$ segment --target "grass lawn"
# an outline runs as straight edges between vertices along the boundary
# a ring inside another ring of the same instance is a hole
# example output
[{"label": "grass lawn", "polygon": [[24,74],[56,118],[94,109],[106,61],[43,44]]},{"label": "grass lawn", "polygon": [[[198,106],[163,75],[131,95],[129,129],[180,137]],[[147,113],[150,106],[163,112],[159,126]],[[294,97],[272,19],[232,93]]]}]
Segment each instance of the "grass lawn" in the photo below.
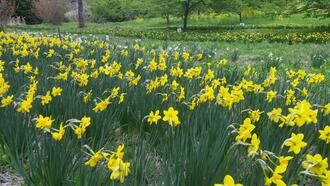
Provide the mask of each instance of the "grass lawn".
[{"label": "grass lawn", "polygon": [[189,23],[189,32],[177,33],[176,29],[181,26],[181,19],[173,18],[170,24],[166,25],[166,21],[160,18],[142,19],[117,23],[112,22],[108,23],[87,23],[85,28],[77,28],[77,22],[68,22],[61,25],[42,24],[36,25],[22,25],[10,26],[5,30],[10,31],[25,31],[32,32],[55,33],[59,32],[64,33],[69,33],[102,35],[106,34],[112,36],[116,36],[130,38],[151,39],[177,41],[218,41],[230,42],[241,41],[245,43],[268,41],[268,42],[285,43],[327,43],[330,39],[330,19],[305,18],[301,15],[293,15],[285,18],[279,17],[272,18],[254,17],[247,18],[244,27],[238,25],[234,16],[229,17],[209,16],[200,15],[202,16],[191,16]]},{"label": "grass lawn", "polygon": [[[62,25],[58,26],[47,24],[32,25],[14,26],[9,27],[10,30],[20,30],[43,31],[57,31],[58,27],[59,29],[64,32],[76,33],[77,32],[87,31],[91,33],[96,30],[100,32],[105,32],[111,29],[121,29],[138,30],[142,31],[147,30],[158,30],[156,31],[165,30],[169,27],[171,28],[182,27],[182,21],[180,18],[172,17],[169,25],[167,25],[166,20],[161,18],[138,19],[130,21],[120,22],[94,23],[87,23],[87,27],[83,28],[77,28],[78,23],[72,22],[63,23]],[[296,14],[288,17],[274,17],[274,18],[258,16],[246,18],[244,22],[246,26],[272,26],[287,25],[303,27],[330,26],[330,19],[307,18],[300,14]],[[189,21],[189,25],[192,31],[198,31],[206,26],[221,27],[217,29],[210,29],[210,31],[217,32],[221,32],[226,31],[227,27],[237,26],[239,25],[237,16],[223,17],[215,15],[195,15],[190,17]],[[275,30],[263,29],[258,29],[258,31],[273,31]]]},{"label": "grass lawn", "polygon": [[[219,55],[229,50],[234,52],[237,48],[241,60],[252,61],[273,52],[274,56],[281,56],[290,63],[303,62],[309,60],[311,55],[316,52],[322,50],[330,50],[330,44],[295,43],[295,44],[259,42],[261,43],[239,42],[233,42],[205,41],[199,42],[186,40],[182,41],[171,41],[172,37],[166,40],[152,39],[148,37],[141,37],[142,42],[149,46],[154,47],[180,46],[188,48],[196,48],[200,50],[207,48],[211,50],[216,49]],[[9,31],[19,31],[51,33],[58,33],[58,31],[66,33],[91,34],[97,34],[101,36],[108,34],[113,30],[122,29],[125,31],[129,30],[140,31],[167,31],[181,26],[182,20],[178,18],[171,18],[170,25],[166,25],[166,20],[161,18],[151,18],[149,19],[138,19],[130,21],[116,23],[112,22],[99,24],[95,23],[87,23],[86,28],[77,28],[78,23],[72,22],[63,23],[59,26],[48,24],[11,26],[6,29]],[[330,19],[307,18],[302,15],[299,14],[288,17],[281,17],[267,18],[259,16],[245,18],[245,26],[264,26],[265,28],[247,29],[239,29],[235,28],[235,31],[250,32],[284,33],[289,32],[306,30],[310,31],[314,29],[314,26],[325,26],[330,25]],[[194,15],[190,17],[189,24],[192,33],[209,32],[215,33],[222,32],[231,32],[230,27],[237,26],[238,17],[234,16],[208,15]],[[133,37],[110,37],[112,41],[122,43],[129,43],[137,39]],[[288,25],[299,26],[296,28],[288,28],[278,27],[278,25]],[[271,25],[275,27],[272,28],[266,28]]]},{"label": "grass lawn", "polygon": [[[170,27],[182,27],[182,20],[179,18],[172,17],[169,25],[167,25],[166,20],[161,18],[138,19],[130,21],[120,22],[94,23],[87,23],[87,27],[82,29],[83,30],[89,29],[92,33],[93,28],[103,29],[106,30],[110,28],[113,29],[117,28],[120,29],[147,30],[149,30]],[[249,17],[244,20],[246,26],[251,25],[263,25],[267,26],[276,25],[290,25],[311,26],[315,26],[330,25],[330,19],[307,18],[300,14],[296,14],[288,17],[282,17],[266,18],[262,16]],[[202,15],[198,16],[196,15],[190,17],[189,22],[189,26],[221,26],[230,26],[239,24],[238,17],[234,16],[227,17],[223,17],[215,15]],[[11,28],[16,29],[20,29],[22,28],[30,30],[52,30],[58,27],[53,25],[47,24],[40,24],[42,25],[20,26],[15,26]],[[62,31],[69,32],[74,32],[77,28],[78,23],[70,22],[66,22],[68,23],[63,23],[60,27]]]},{"label": "grass lawn", "polygon": [[[187,38],[183,40],[173,41],[173,38],[159,39],[148,38],[148,35],[143,35],[137,39],[134,35],[124,36],[117,36],[118,32],[123,31],[143,32],[164,33],[171,32],[181,25],[182,20],[179,18],[171,18],[170,26],[166,24],[166,20],[161,18],[138,19],[130,21],[122,22],[92,23],[88,22],[86,28],[77,28],[78,23],[74,22],[67,22],[60,25],[45,24],[33,25],[26,25],[8,26],[7,31],[46,33],[58,35],[59,32],[84,36],[96,36],[105,39],[105,35],[110,35],[110,42],[122,44],[129,44],[133,42],[139,42],[151,48],[158,48],[179,47],[189,49],[187,50],[211,51],[215,52],[218,57],[224,57],[248,64],[254,63],[271,53],[277,57],[282,57],[284,62],[290,67],[302,67],[309,68],[308,60],[309,62],[312,56],[317,53],[330,50],[330,44],[322,43],[323,44],[311,43],[296,43],[292,44],[288,43],[272,42],[272,43],[265,41],[256,43],[237,41],[233,42],[215,41],[193,41],[189,40],[189,36],[194,34],[198,36],[206,32],[211,34],[216,34],[224,32],[243,32],[248,33],[253,32],[272,33],[309,32],[316,31],[320,27],[327,28],[330,24],[330,19],[307,18],[302,15],[299,14],[288,17],[281,17],[267,18],[259,16],[245,18],[245,28],[237,27],[237,16],[205,15],[195,15],[191,16],[189,22],[190,30]],[[113,34],[112,30],[120,30]]]}]

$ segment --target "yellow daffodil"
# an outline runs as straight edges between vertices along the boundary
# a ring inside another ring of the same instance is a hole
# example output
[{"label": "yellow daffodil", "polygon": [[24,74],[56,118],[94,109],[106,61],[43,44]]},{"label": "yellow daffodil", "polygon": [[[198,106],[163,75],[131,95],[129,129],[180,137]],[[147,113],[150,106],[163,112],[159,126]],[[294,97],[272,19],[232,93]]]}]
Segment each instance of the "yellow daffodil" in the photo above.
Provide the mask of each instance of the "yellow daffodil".
[{"label": "yellow daffodil", "polygon": [[328,167],[328,159],[326,158],[323,159],[321,155],[319,154],[314,155],[307,154],[306,157],[306,162],[305,160],[302,164],[303,168],[312,173],[316,175],[321,175],[325,173],[327,171]]},{"label": "yellow daffodil", "polygon": [[93,94],[92,95],[92,90],[90,90],[83,98],[84,103],[88,103],[90,101]]},{"label": "yellow daffodil", "polygon": [[8,96],[2,99],[1,102],[1,107],[5,107],[12,103],[13,101],[13,97],[15,96],[11,95],[9,96]]},{"label": "yellow daffodil", "polygon": [[266,100],[269,102],[271,102],[276,96],[277,92],[276,91],[272,91],[272,90],[268,92],[267,91],[267,96]]},{"label": "yellow daffodil", "polygon": [[124,151],[123,153],[124,148],[124,144],[120,145],[119,145],[116,152],[116,157],[120,159],[122,159],[124,155]]},{"label": "yellow daffodil", "polygon": [[56,132],[52,132],[52,138],[57,141],[60,141],[63,137],[65,133],[65,130],[63,126],[63,122],[62,124],[61,122],[59,130]]},{"label": "yellow daffodil", "polygon": [[41,97],[41,103],[43,106],[49,104],[51,102],[52,98],[50,94],[50,91],[47,91],[46,95],[42,96]]},{"label": "yellow daffodil", "polygon": [[257,110],[253,110],[249,112],[249,118],[250,118],[252,122],[258,122],[260,119],[260,117],[263,112],[262,113],[259,109]]},{"label": "yellow daffodil", "polygon": [[97,113],[100,112],[104,111],[111,102],[110,101],[110,97],[109,97],[104,100],[96,104],[96,105],[93,109],[93,111]]},{"label": "yellow daffodil", "polygon": [[322,130],[319,130],[319,135],[320,133],[319,139],[325,141],[326,144],[329,144],[330,142],[330,126],[324,126],[326,127]]},{"label": "yellow daffodil", "polygon": [[248,152],[250,153],[251,152],[258,152],[260,143],[260,141],[256,134],[253,134],[251,139],[251,143],[248,148]]},{"label": "yellow daffodil", "polygon": [[281,113],[282,113],[282,109],[280,108],[273,108],[273,109],[272,111],[267,113],[268,116],[270,120],[276,122],[276,123],[279,122],[282,116]]},{"label": "yellow daffodil", "polygon": [[307,142],[306,144],[303,140],[304,138],[304,134],[301,133],[297,134],[292,133],[290,138],[286,140],[285,139],[284,146],[290,147],[289,148],[288,152],[293,152],[295,154],[299,154],[302,148],[307,146]]},{"label": "yellow daffodil", "polygon": [[37,117],[36,128],[41,129],[47,129],[51,128],[53,120],[52,120],[51,116],[49,117],[45,117],[41,115],[39,115],[38,119]]},{"label": "yellow daffodil", "polygon": [[329,115],[330,113],[330,103],[329,103],[325,105],[322,110],[324,116]]},{"label": "yellow daffodil", "polygon": [[113,180],[118,180],[122,183],[123,183],[125,178],[128,174],[130,170],[130,163],[125,163],[122,159],[118,158],[114,158],[112,155],[108,161],[108,169],[112,171],[111,176],[110,174],[110,179]]},{"label": "yellow daffodil", "polygon": [[173,109],[173,107],[168,108],[170,109],[164,111],[163,121],[167,121],[168,122],[170,126],[175,127],[180,124],[180,123],[179,119],[177,115],[178,115],[178,111]]},{"label": "yellow daffodil", "polygon": [[151,126],[154,122],[154,124],[157,124],[159,119],[161,119],[161,116],[159,114],[159,110],[156,110],[154,113],[152,110],[148,116],[148,119],[147,120]]},{"label": "yellow daffodil", "polygon": [[245,142],[246,140],[251,138],[252,136],[251,132],[255,129],[255,124],[254,126],[251,122],[251,119],[250,118],[246,118],[243,122],[242,126],[241,124],[238,132],[238,134],[235,139],[238,142],[243,141],[241,142]]},{"label": "yellow daffodil", "polygon": [[223,184],[216,184],[213,186],[243,186],[242,184],[238,184],[236,183],[235,185],[235,182],[233,178],[229,175],[226,175],[224,179]]},{"label": "yellow daffodil", "polygon": [[60,96],[62,92],[62,88],[58,87],[53,87],[52,89],[52,93],[51,93],[53,97]]},{"label": "yellow daffodil", "polygon": [[85,165],[92,167],[95,167],[99,161],[101,161],[103,157],[102,154],[102,150],[100,150],[94,154],[90,157],[88,161],[85,162]]}]

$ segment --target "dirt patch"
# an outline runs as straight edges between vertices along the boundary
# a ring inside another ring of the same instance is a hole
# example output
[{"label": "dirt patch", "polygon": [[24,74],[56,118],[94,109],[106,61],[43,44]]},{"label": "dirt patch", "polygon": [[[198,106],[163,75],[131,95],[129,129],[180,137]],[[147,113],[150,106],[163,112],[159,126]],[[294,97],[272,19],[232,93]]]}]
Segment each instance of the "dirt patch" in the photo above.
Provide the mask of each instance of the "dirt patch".
[{"label": "dirt patch", "polygon": [[3,186],[20,186],[23,182],[23,178],[16,175],[10,172],[0,172],[0,185]]}]

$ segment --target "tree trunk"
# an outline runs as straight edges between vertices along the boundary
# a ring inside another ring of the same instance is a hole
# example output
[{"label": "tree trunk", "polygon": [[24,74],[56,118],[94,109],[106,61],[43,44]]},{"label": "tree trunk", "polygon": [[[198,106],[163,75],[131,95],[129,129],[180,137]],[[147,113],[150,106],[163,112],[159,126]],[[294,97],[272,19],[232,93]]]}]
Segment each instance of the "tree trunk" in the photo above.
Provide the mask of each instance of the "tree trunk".
[{"label": "tree trunk", "polygon": [[239,14],[240,24],[243,23],[243,17],[241,12],[239,12],[238,16]]},{"label": "tree trunk", "polygon": [[183,31],[187,31],[187,27],[188,19],[189,11],[185,11],[184,16],[183,29]]},{"label": "tree trunk", "polygon": [[187,31],[188,18],[190,11],[191,6],[190,8],[191,3],[190,5],[190,0],[188,0],[184,2],[184,7],[182,8],[184,8],[183,23],[183,31]]},{"label": "tree trunk", "polygon": [[83,0],[78,0],[78,15],[79,27],[82,28],[85,26],[84,19],[84,9]]},{"label": "tree trunk", "polygon": [[167,25],[171,24],[170,23],[170,17],[168,13],[166,16]]}]

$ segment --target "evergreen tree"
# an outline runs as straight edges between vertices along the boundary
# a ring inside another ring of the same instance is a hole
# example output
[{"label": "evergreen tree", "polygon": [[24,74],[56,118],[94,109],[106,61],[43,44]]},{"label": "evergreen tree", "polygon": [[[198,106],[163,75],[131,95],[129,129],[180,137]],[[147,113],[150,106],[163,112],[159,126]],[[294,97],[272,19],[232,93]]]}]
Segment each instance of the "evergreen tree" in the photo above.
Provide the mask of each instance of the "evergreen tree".
[{"label": "evergreen tree", "polygon": [[24,18],[26,23],[29,24],[36,24],[41,23],[41,21],[36,15],[34,12],[33,4],[33,0],[15,0],[16,10],[15,9],[15,14],[14,16],[18,17],[22,17]]}]

